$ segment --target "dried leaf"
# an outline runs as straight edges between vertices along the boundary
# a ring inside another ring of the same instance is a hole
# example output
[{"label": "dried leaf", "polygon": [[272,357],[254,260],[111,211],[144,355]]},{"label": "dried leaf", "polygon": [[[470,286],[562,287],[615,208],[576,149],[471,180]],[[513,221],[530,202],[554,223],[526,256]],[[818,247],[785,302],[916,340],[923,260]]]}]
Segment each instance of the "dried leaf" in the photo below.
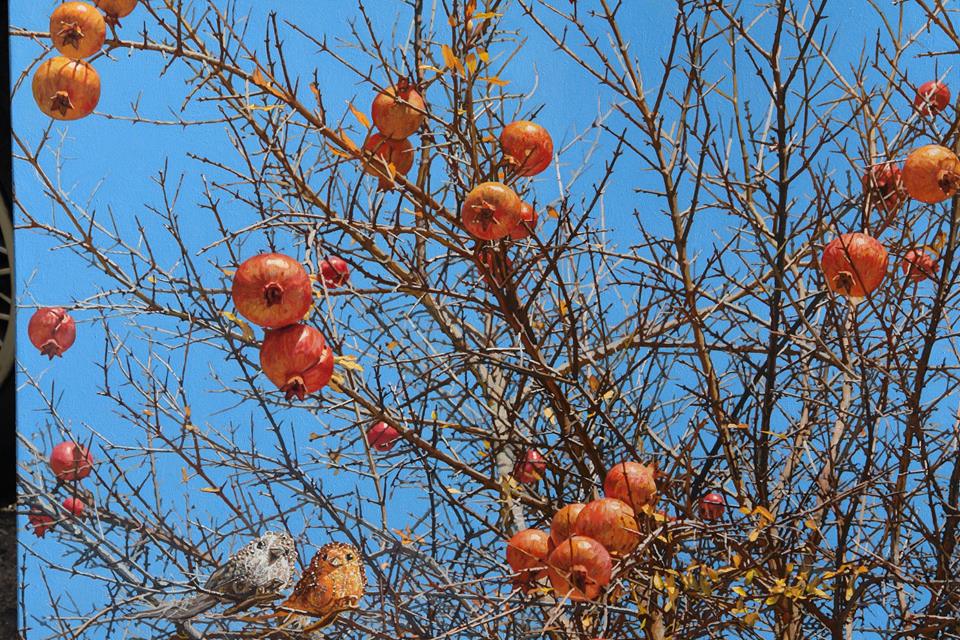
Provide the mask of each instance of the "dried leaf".
[{"label": "dried leaf", "polygon": [[483,12],[475,14],[474,18],[478,20],[484,20],[491,19],[504,16],[502,13],[490,12]]},{"label": "dried leaf", "polygon": [[559,218],[559,214],[555,208],[551,206],[547,206],[547,213],[549,217],[554,218]]},{"label": "dried leaf", "polygon": [[350,111],[365,128],[369,129],[371,125],[369,120],[364,113],[355,108],[351,101],[348,105]]},{"label": "dried leaf", "polygon": [[215,487],[204,487],[200,489],[201,492],[210,493],[216,493],[214,494],[220,493],[220,489]]},{"label": "dried leaf", "polygon": [[478,61],[476,55],[471,53],[466,56],[465,63],[466,67],[469,71],[472,75],[476,70],[478,65]]},{"label": "dried leaf", "polygon": [[497,76],[478,77],[478,79],[497,86],[504,86],[510,83],[508,82],[510,81],[501,79]]},{"label": "dried leaf", "polygon": [[452,50],[449,46],[444,44],[441,48],[441,52],[443,57],[446,68],[455,69],[458,63],[457,59]]},{"label": "dried leaf", "polygon": [[340,366],[345,369],[354,371],[363,372],[364,368],[358,364],[355,356],[351,355],[347,355],[343,356],[335,356],[334,359],[335,364]]}]

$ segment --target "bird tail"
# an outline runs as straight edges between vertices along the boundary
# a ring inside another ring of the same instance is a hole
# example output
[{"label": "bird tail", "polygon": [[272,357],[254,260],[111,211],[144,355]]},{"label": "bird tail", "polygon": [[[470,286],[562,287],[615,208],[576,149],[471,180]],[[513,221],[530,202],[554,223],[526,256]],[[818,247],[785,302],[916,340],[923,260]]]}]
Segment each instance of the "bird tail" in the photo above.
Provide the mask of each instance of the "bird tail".
[{"label": "bird tail", "polygon": [[192,597],[164,603],[157,607],[136,613],[130,616],[134,619],[157,618],[164,618],[175,621],[190,619],[203,613],[215,606],[219,602],[215,596],[208,594],[199,594]]}]

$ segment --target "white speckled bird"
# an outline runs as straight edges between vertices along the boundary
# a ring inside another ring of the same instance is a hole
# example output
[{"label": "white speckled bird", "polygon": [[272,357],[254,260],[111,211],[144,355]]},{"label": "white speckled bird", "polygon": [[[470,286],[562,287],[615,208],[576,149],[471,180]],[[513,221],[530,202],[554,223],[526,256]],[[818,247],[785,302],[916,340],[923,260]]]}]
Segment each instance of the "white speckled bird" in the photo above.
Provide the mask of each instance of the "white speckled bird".
[{"label": "white speckled bird", "polygon": [[295,571],[297,554],[293,538],[288,533],[268,532],[247,544],[213,572],[204,585],[204,592],[192,597],[166,603],[155,608],[137,613],[133,618],[165,618],[176,621],[185,620],[201,614],[221,602],[241,601],[262,594],[276,592],[285,588],[291,584]]}]

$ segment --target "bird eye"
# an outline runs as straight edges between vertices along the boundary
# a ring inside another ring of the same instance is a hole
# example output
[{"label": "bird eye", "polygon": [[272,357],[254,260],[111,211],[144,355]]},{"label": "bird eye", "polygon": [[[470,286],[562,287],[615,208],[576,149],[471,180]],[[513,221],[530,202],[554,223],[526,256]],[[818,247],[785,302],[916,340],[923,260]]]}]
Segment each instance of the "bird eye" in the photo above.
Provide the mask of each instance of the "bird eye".
[{"label": "bird eye", "polygon": [[353,554],[349,553],[347,554],[346,555],[346,560],[348,561],[352,561],[353,559]]},{"label": "bird eye", "polygon": [[258,549],[262,549],[264,545],[264,541],[263,540],[259,540],[257,543],[257,547]]}]

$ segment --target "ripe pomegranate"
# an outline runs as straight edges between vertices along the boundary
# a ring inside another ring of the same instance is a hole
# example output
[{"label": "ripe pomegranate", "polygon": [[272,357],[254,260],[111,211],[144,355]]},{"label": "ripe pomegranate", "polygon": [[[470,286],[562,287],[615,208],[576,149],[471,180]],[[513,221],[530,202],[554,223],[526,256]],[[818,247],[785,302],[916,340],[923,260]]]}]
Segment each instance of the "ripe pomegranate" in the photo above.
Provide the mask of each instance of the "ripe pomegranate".
[{"label": "ripe pomegranate", "polygon": [[85,505],[83,501],[78,498],[72,497],[68,497],[63,501],[62,506],[70,513],[77,517],[82,517],[85,509]]},{"label": "ripe pomegranate", "polygon": [[488,246],[484,246],[479,249],[475,255],[475,259],[480,268],[484,282],[491,288],[502,288],[506,283],[508,278],[508,274],[512,271],[513,265],[509,257],[504,253],[498,251],[492,247]]},{"label": "ripe pomegranate", "polygon": [[320,282],[327,288],[334,289],[344,285],[349,280],[350,270],[348,264],[341,258],[337,256],[330,256],[319,263]]},{"label": "ripe pomegranate", "polygon": [[863,177],[862,181],[865,195],[868,199],[870,207],[888,213],[894,213],[899,210],[905,199],[905,192],[901,177],[901,172],[898,166],[892,163],[885,163],[871,166],[868,171]]},{"label": "ripe pomegranate", "polygon": [[517,224],[511,231],[509,235],[514,240],[520,240],[532,235],[536,228],[537,218],[536,213],[532,206],[526,202],[521,202],[520,213],[520,218]]},{"label": "ripe pomegranate", "polygon": [[857,232],[843,234],[831,241],[824,249],[820,264],[829,289],[845,296],[859,298],[867,296],[879,286],[886,274],[888,254],[884,246],[878,241],[867,234]]},{"label": "ripe pomegranate", "polygon": [[128,15],[133,11],[137,4],[137,0],[95,0],[95,4],[106,14],[106,23],[113,25],[119,25],[119,19]]},{"label": "ripe pomegranate", "polygon": [[513,473],[514,478],[520,483],[535,484],[542,478],[546,470],[546,462],[540,453],[534,449],[530,449],[525,452],[521,461],[517,462],[514,468]]},{"label": "ripe pomegranate", "polygon": [[531,176],[541,173],[550,163],[553,156],[553,144],[549,133],[541,126],[530,121],[521,120],[513,122],[504,127],[500,137],[501,146],[506,157],[506,161],[513,167],[516,174],[522,176]]},{"label": "ripe pomegranate", "polygon": [[464,201],[461,211],[461,219],[464,226],[471,235],[482,240],[496,240],[506,237],[516,226],[520,218],[521,201],[513,190],[500,182],[484,182],[472,189]]},{"label": "ripe pomegranate", "polygon": [[933,204],[941,202],[953,196],[960,186],[960,163],[952,150],[939,145],[925,145],[911,152],[906,159],[901,173],[904,186],[911,197],[922,202]]},{"label": "ripe pomegranate", "polygon": [[609,554],[600,542],[586,536],[574,535],[561,543],[550,554],[547,561],[548,577],[557,597],[580,601],[597,599],[605,585],[610,583],[612,573],[612,562]]},{"label": "ripe pomegranate", "polygon": [[582,503],[571,503],[558,510],[553,517],[551,523],[550,540],[551,548],[559,544],[574,534],[574,529],[576,521],[583,509],[586,505]]},{"label": "ripe pomegranate", "polygon": [[312,327],[300,323],[280,329],[268,331],[263,341],[260,352],[261,367],[264,373],[285,395],[287,400],[296,397],[302,401],[307,394],[313,393],[326,386],[332,377],[334,364],[333,352],[327,345],[321,333]]},{"label": "ripe pomegranate", "polygon": [[574,534],[591,538],[603,545],[612,556],[617,557],[630,554],[640,543],[639,527],[632,508],[624,502],[615,498],[603,498],[587,503],[578,516],[574,528]]},{"label": "ripe pomegranate", "polygon": [[906,275],[914,282],[919,282],[928,278],[934,278],[938,270],[936,258],[923,248],[916,248],[908,251],[904,256],[901,262],[901,268]]},{"label": "ripe pomegranate", "polygon": [[395,175],[406,175],[413,166],[414,152],[412,145],[407,139],[397,140],[388,138],[378,133],[375,133],[368,137],[363,146],[363,150],[374,155],[375,159],[371,161],[363,160],[363,169],[368,174],[378,177],[378,189],[387,190],[393,188],[393,178],[388,166],[392,163]]},{"label": "ripe pomegranate", "polygon": [[410,81],[402,80],[394,87],[388,88],[378,94],[373,102],[371,112],[374,125],[383,136],[397,140],[403,140],[416,132],[424,122],[426,106],[423,98]]},{"label": "ripe pomegranate", "polygon": [[93,457],[87,448],[72,441],[65,441],[55,446],[49,458],[49,465],[56,478],[60,481],[77,481],[85,478],[91,474],[93,463]]},{"label": "ripe pomegranate", "polygon": [[54,522],[53,518],[51,516],[37,512],[31,512],[28,516],[28,520],[35,534],[39,538],[43,538],[47,531],[53,528]]},{"label": "ripe pomegranate", "polygon": [[716,520],[721,518],[725,510],[725,501],[723,495],[714,491],[703,496],[700,500],[699,508],[701,517],[705,520]]},{"label": "ripe pomegranate", "polygon": [[399,430],[384,422],[378,422],[369,428],[366,434],[366,438],[369,445],[375,449],[382,452],[389,451],[400,436]]},{"label": "ripe pomegranate", "polygon": [[604,481],[604,493],[606,497],[619,499],[627,504],[636,512],[640,512],[644,506],[653,505],[656,500],[657,487],[655,478],[656,474],[654,467],[635,462],[626,461],[618,464],[609,470]]},{"label": "ripe pomegranate", "polygon": [[531,528],[520,531],[507,542],[506,555],[507,561],[513,573],[517,574],[514,578],[514,584],[518,586],[525,592],[532,586],[531,582],[547,576],[546,558],[548,554],[548,534],[540,530]]},{"label": "ripe pomegranate", "polygon": [[924,115],[935,115],[945,109],[950,101],[950,91],[946,84],[934,80],[923,83],[918,89],[917,94],[914,100],[914,106]]},{"label": "ripe pomegranate", "polygon": [[31,318],[28,324],[28,335],[31,343],[50,359],[60,356],[73,345],[76,337],[76,329],[74,321],[63,308],[55,307],[45,307],[37,310]]},{"label": "ripe pomegranate", "polygon": [[300,322],[313,304],[313,295],[310,278],[303,266],[293,258],[282,254],[270,253],[252,257],[243,262],[235,273],[232,288],[232,298],[239,313],[249,321],[266,328],[280,328]]},{"label": "ripe pomegranate", "polygon": [[40,110],[49,117],[59,120],[74,120],[82,118],[92,113],[99,100],[100,94],[100,79],[94,68],[84,60],[72,60],[60,55],[47,60],[39,66],[34,75],[32,83],[33,96]]},{"label": "ripe pomegranate", "polygon": [[103,16],[91,5],[84,2],[66,2],[57,6],[50,16],[49,24],[51,39],[56,49],[65,56],[73,59],[86,58],[98,52],[101,48],[105,40],[106,25]]}]

